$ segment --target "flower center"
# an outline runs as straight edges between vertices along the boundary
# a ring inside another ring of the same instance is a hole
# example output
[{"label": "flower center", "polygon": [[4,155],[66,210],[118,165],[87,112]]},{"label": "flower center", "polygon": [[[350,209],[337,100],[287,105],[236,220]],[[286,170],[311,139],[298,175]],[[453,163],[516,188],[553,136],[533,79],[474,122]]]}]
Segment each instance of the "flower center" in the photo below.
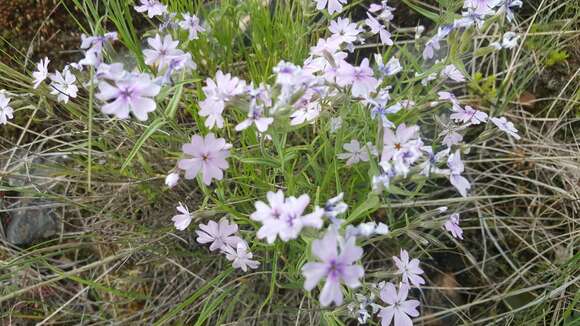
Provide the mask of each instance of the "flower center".
[{"label": "flower center", "polygon": [[402,147],[400,143],[396,143],[394,146],[396,150],[401,150]]}]

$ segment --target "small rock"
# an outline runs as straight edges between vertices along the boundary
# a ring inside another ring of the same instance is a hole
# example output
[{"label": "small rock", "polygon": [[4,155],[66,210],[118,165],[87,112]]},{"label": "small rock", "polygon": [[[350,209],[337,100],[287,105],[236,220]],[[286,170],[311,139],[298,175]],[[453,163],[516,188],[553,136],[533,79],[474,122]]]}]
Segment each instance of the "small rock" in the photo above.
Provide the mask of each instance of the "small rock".
[{"label": "small rock", "polygon": [[10,222],[7,227],[6,234],[7,241],[15,245],[21,245],[28,244],[41,239],[55,235],[58,231],[58,224],[56,215],[52,209],[43,207],[40,205],[46,205],[47,201],[32,201],[22,205],[30,208],[7,212],[10,216]]}]

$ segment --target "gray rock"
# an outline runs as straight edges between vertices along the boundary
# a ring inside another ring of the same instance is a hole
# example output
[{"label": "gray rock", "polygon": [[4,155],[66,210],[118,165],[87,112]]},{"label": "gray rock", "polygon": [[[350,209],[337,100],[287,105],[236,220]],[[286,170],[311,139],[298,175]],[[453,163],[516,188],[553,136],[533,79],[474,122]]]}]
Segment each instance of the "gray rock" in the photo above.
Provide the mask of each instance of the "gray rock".
[{"label": "gray rock", "polygon": [[7,227],[6,234],[7,241],[15,245],[20,245],[29,244],[33,242],[57,234],[59,228],[57,216],[52,209],[44,207],[47,203],[43,201],[35,200],[22,205],[28,207],[25,209],[20,209],[7,212],[10,216],[10,222]]}]

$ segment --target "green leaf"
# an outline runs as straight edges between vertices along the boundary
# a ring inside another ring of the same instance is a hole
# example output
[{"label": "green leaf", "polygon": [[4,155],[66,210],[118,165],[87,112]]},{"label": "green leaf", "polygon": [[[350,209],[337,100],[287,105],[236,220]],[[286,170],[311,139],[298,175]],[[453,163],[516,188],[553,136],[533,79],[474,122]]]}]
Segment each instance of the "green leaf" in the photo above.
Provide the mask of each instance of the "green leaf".
[{"label": "green leaf", "polygon": [[147,127],[145,131],[138,140],[133,148],[122,165],[121,171],[124,171],[129,165],[135,156],[148,138],[152,136],[160,127],[167,123],[167,122],[164,118],[160,117],[153,121],[153,123]]}]

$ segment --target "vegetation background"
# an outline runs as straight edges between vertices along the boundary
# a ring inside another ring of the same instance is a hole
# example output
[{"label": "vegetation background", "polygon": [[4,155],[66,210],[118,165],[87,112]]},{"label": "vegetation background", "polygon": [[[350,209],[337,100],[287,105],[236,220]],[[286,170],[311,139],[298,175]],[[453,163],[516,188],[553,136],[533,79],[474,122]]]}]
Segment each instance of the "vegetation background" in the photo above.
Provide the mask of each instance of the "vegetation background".
[{"label": "vegetation background", "polygon": [[[273,66],[281,59],[298,62],[305,58],[311,45],[325,32],[329,18],[312,10],[312,1],[167,1],[173,11],[193,11],[208,21],[217,40],[199,42],[191,49],[200,77],[170,91],[163,107],[175,106],[181,112],[176,118],[112,124],[88,106],[90,94],[82,94],[78,101],[65,106],[48,99],[44,90],[31,90],[29,77],[38,59],[48,55],[59,69],[79,55],[80,34],[116,30],[128,51],[117,48],[116,60],[140,63],[140,45],[153,23],[133,12],[131,2],[123,0],[5,0],[0,2],[0,88],[17,94],[15,119],[0,129],[0,325],[75,324],[341,325],[347,310],[321,310],[302,289],[299,268],[304,260],[302,246],[276,244],[262,260],[264,268],[249,274],[236,274],[225,261],[197,248],[192,233],[175,233],[169,220],[179,200],[200,208],[195,215],[201,219],[232,212],[231,204],[250,206],[275,180],[282,178],[295,190],[304,189],[322,199],[334,194],[342,171],[321,171],[316,162],[333,162],[337,149],[326,136],[303,135],[312,143],[286,147],[268,162],[258,160],[261,156],[253,138],[240,139],[242,149],[257,155],[227,172],[237,178],[212,192],[183,182],[175,192],[163,187],[163,178],[179,154],[179,146],[199,124],[194,113],[203,76],[213,75],[218,68],[255,82],[268,80]],[[504,114],[516,123],[523,140],[516,142],[497,133],[473,148],[464,162],[475,193],[466,198],[451,198],[440,191],[417,191],[411,200],[393,197],[389,205],[364,216],[399,226],[409,237],[371,242],[365,248],[370,276],[389,276],[387,265],[402,245],[423,260],[429,285],[420,294],[423,310],[416,324],[435,325],[473,324],[492,325],[579,325],[580,277],[580,93],[580,4],[574,0],[527,0],[517,16],[523,41],[510,57],[500,52],[480,56],[472,75],[465,93],[483,106],[501,103]],[[444,17],[461,6],[461,1],[393,0],[397,33],[403,35],[422,22],[428,36]],[[11,220],[22,214],[29,216],[53,215],[58,223],[51,236],[18,246],[7,241],[6,229]],[[438,230],[425,230],[429,211],[440,206],[451,206],[462,213],[466,241],[458,242]],[[353,169],[352,183],[341,185],[351,203],[363,204],[366,196],[355,196],[366,180],[363,172]],[[346,14],[362,18],[366,1],[350,1]],[[502,33],[494,24],[475,37],[479,41]],[[295,170],[297,157],[307,156],[310,163]],[[260,172],[269,164],[274,166],[272,175]]]}]

